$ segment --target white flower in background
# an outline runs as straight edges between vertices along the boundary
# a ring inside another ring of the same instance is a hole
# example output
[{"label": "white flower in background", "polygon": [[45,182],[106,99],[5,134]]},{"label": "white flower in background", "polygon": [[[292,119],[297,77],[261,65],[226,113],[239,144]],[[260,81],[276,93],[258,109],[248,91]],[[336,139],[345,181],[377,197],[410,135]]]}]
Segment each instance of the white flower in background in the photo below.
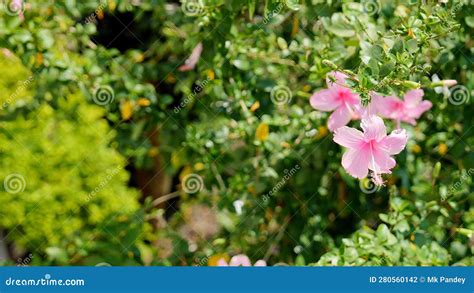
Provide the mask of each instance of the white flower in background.
[{"label": "white flower in background", "polygon": [[439,94],[443,93],[444,96],[449,96],[450,94],[450,92],[449,87],[453,86],[457,84],[457,81],[455,80],[440,80],[438,75],[436,74],[435,73],[432,77],[432,82],[438,84],[440,84],[440,86],[434,87],[435,92]]},{"label": "white flower in background", "polygon": [[241,200],[237,200],[233,202],[233,204],[237,214],[240,215],[242,214],[242,208],[244,204],[245,203]]}]

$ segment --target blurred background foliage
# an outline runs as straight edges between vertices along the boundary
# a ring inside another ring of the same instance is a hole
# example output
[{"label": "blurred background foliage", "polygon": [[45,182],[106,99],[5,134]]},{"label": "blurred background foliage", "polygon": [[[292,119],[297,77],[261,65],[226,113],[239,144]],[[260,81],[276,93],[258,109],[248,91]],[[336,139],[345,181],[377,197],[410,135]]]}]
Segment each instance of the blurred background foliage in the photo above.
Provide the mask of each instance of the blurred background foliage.
[{"label": "blurred background foliage", "polygon": [[[474,170],[472,115],[474,6],[468,1],[423,4],[413,1],[262,1],[207,0],[197,1],[127,0],[67,1],[25,1],[22,16],[2,8],[0,22],[1,71],[0,176],[5,185],[0,194],[0,226],[6,264],[63,265],[215,265],[218,259],[244,252],[253,260],[264,259],[271,265],[474,265],[474,218],[472,177]],[[384,188],[374,190],[346,174],[340,165],[342,152],[326,128],[327,114],[314,111],[307,101],[312,92],[325,87],[325,75],[335,66],[349,71],[360,81],[352,87],[366,99],[370,90],[400,95],[414,86],[422,86],[434,106],[415,126],[406,126],[410,139],[406,150],[397,157],[397,166]],[[452,94],[437,93],[430,86],[433,73],[444,79],[456,79],[468,97],[453,101]],[[5,184],[11,174],[21,175],[24,187],[18,192],[10,192]],[[195,68],[182,67],[200,44],[203,50]],[[185,179],[194,177],[199,188],[190,192]]]}]

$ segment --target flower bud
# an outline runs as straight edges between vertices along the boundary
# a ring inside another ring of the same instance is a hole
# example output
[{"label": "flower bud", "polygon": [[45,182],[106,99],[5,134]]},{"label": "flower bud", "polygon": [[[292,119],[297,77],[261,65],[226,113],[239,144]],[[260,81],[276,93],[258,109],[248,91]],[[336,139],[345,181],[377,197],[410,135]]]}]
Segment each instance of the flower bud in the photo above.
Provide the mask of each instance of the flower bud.
[{"label": "flower bud", "polygon": [[406,81],[402,81],[401,85],[402,84],[405,88],[406,87],[410,89],[416,89],[420,88],[420,84],[419,83],[407,80]]},{"label": "flower bud", "polygon": [[323,64],[334,70],[337,70],[338,68],[339,67],[332,62],[326,59],[322,61]]}]

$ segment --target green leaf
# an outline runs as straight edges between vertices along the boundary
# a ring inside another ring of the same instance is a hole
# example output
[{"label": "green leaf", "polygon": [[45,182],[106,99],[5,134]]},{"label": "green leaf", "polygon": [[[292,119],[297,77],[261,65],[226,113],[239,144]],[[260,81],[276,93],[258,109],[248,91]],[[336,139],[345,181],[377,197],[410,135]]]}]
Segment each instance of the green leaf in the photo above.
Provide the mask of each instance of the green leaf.
[{"label": "green leaf", "polygon": [[467,16],[465,19],[466,24],[470,27],[473,28],[474,28],[474,16]]},{"label": "green leaf", "polygon": [[368,65],[369,68],[372,76],[377,77],[379,74],[379,68],[378,61],[375,59],[370,59]]},{"label": "green leaf", "polygon": [[407,221],[405,220],[400,221],[402,222],[397,223],[394,227],[395,230],[399,230],[398,231],[403,233],[404,232],[408,232],[410,229],[410,227]]},{"label": "green leaf", "polygon": [[38,32],[38,36],[39,40],[38,41],[40,49],[48,49],[52,47],[54,43],[54,38],[50,30],[42,29],[41,28]]},{"label": "green leaf", "polygon": [[407,46],[408,52],[412,53],[412,54],[416,52],[417,50],[418,52],[418,42],[414,39],[410,39],[409,41],[408,39]]},{"label": "green leaf", "polygon": [[416,40],[414,39],[409,39],[411,40],[407,41],[407,48],[410,53],[414,53],[418,51],[418,45]]},{"label": "green leaf", "polygon": [[54,261],[61,262],[59,263],[64,263],[68,261],[68,256],[66,251],[65,250],[65,249],[57,247],[49,247],[45,249],[45,250],[48,256],[49,257]]},{"label": "green leaf", "polygon": [[251,21],[252,20],[256,9],[257,4],[257,0],[248,0],[249,13],[249,17]]},{"label": "green leaf", "polygon": [[286,40],[280,37],[277,38],[277,43],[280,48],[280,49],[284,50],[288,48],[288,46]]},{"label": "green leaf", "polygon": [[250,68],[250,64],[248,60],[235,59],[232,63],[234,66],[241,70],[248,70]]},{"label": "green leaf", "polygon": [[382,61],[382,60],[384,56],[384,51],[382,47],[378,45],[375,45],[370,48],[369,53],[370,58],[375,60],[378,61]]},{"label": "green leaf", "polygon": [[409,202],[398,197],[394,197],[390,203],[390,204],[393,209],[398,212],[402,212],[405,208],[409,206]]},{"label": "green leaf", "polygon": [[379,216],[380,219],[384,222],[388,224],[392,225],[396,223],[396,220],[395,219],[391,219],[389,215],[382,213],[380,213]]},{"label": "green leaf", "polygon": [[355,35],[355,31],[353,29],[349,24],[345,22],[343,13],[336,13],[331,16],[331,19],[330,19],[326,17],[322,18],[322,22],[324,27],[330,32],[340,37],[351,37]]},{"label": "green leaf", "polygon": [[396,55],[397,53],[401,53],[403,52],[405,47],[404,42],[402,39],[398,39],[391,48],[390,53]]},{"label": "green leaf", "polygon": [[295,265],[298,266],[305,266],[306,264],[304,256],[300,254],[300,255],[297,256],[295,260]]},{"label": "green leaf", "polygon": [[384,62],[380,68],[380,70],[379,74],[381,78],[382,78],[390,74],[395,68],[395,62],[393,61],[387,61],[389,62]]},{"label": "green leaf", "polygon": [[376,232],[377,239],[381,242],[385,242],[388,240],[390,233],[389,229],[388,228],[385,224],[380,224]]}]

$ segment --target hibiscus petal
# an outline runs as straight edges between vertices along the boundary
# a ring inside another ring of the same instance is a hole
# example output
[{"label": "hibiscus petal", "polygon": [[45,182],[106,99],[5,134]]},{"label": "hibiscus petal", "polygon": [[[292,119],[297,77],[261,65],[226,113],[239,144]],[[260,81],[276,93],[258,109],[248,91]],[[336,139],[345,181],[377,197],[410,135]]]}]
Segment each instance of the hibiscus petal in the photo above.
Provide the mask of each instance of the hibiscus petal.
[{"label": "hibiscus petal", "polygon": [[[348,87],[347,83],[346,82],[347,75],[341,72],[337,71],[332,71],[326,75],[326,81],[328,88],[341,86],[342,87]],[[332,81],[330,77],[331,77],[336,80],[335,81],[335,82]]]},{"label": "hibiscus petal", "polygon": [[391,169],[396,165],[396,161],[386,152],[380,149],[375,148],[373,149],[372,150],[372,157],[369,163],[369,169],[373,171],[377,174],[387,173],[391,173],[390,169]]},{"label": "hibiscus petal", "polygon": [[333,141],[344,147],[355,149],[358,149],[363,141],[364,136],[362,132],[354,128],[346,127],[348,126],[344,126],[339,128],[335,131]]},{"label": "hibiscus petal", "polygon": [[324,111],[332,111],[338,107],[340,106],[341,102],[337,100],[336,92],[333,90],[328,89],[324,89],[314,93],[310,98],[310,102],[311,106],[317,110]]},{"label": "hibiscus petal", "polygon": [[411,118],[418,119],[424,112],[428,110],[432,107],[432,103],[430,101],[424,100],[426,101],[423,101],[414,107],[407,108],[407,113],[405,114]]},{"label": "hibiscus petal", "polygon": [[407,116],[405,116],[400,120],[402,121],[410,124],[414,126],[416,125],[416,120]]},{"label": "hibiscus petal", "polygon": [[377,110],[380,115],[385,118],[396,119],[400,119],[402,114],[404,114],[399,110],[402,109],[403,101],[398,98],[394,96],[389,96],[385,97],[379,96],[374,100],[377,104]]},{"label": "hibiscus petal", "polygon": [[343,126],[344,126],[350,121],[352,116],[350,112],[347,108],[348,107],[339,107],[336,111],[331,114],[328,121],[328,127],[330,131],[334,131]]},{"label": "hibiscus petal", "polygon": [[251,266],[251,264],[249,259],[246,255],[240,254],[242,255],[237,255],[232,257],[230,261],[230,266]]},{"label": "hibiscus petal", "polygon": [[391,155],[394,155],[399,153],[405,148],[407,141],[408,137],[406,131],[403,129],[398,129],[400,130],[395,130],[391,132],[391,134],[386,137],[381,141],[379,145],[380,149],[386,152]]},{"label": "hibiscus petal", "polygon": [[422,100],[423,94],[424,96],[424,91],[421,89],[417,89],[415,90],[411,90],[406,93],[404,97],[404,99],[406,106],[411,107],[413,107],[419,104]]},{"label": "hibiscus petal", "polygon": [[218,266],[223,266],[227,267],[228,265],[228,264],[224,258],[222,258],[218,260],[217,265]]},{"label": "hibiscus petal", "polygon": [[362,119],[361,126],[364,131],[364,137],[369,140],[374,139],[378,141],[386,136],[386,128],[382,119],[383,118],[377,117],[379,116],[372,115],[372,116]]},{"label": "hibiscus petal", "polygon": [[197,45],[193,50],[191,54],[188,59],[185,60],[185,64],[179,67],[178,70],[181,71],[189,71],[194,69],[200,58],[201,54],[203,50],[203,45],[201,42],[197,44]]},{"label": "hibiscus petal", "polygon": [[350,149],[345,152],[342,158],[342,165],[346,171],[348,173],[352,176],[361,179],[366,177],[368,173],[368,168],[370,157],[366,149]]}]

